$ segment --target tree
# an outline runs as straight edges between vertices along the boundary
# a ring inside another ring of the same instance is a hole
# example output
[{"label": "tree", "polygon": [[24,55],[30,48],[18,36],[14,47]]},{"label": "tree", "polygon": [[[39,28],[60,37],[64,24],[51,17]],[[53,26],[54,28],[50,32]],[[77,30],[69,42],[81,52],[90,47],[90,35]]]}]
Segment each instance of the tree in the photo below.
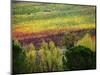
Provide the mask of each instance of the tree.
[{"label": "tree", "polygon": [[16,74],[25,72],[25,65],[26,67],[25,60],[25,54],[24,54],[20,44],[18,40],[13,41],[15,40],[13,40],[12,45],[13,55],[12,53],[13,57],[13,73]]},{"label": "tree", "polygon": [[65,71],[66,70],[80,70],[91,69],[95,69],[96,67],[96,56],[94,51],[93,53],[90,49],[83,46],[79,46],[71,48],[69,51],[66,51],[65,56],[64,58],[63,56],[63,62]]}]

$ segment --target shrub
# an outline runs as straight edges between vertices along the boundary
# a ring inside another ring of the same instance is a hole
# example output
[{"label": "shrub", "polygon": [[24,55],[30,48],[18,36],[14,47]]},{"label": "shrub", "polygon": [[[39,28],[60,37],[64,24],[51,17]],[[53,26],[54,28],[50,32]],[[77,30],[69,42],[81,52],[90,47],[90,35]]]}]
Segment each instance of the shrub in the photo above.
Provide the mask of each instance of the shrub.
[{"label": "shrub", "polygon": [[36,57],[36,51],[35,47],[32,43],[28,45],[24,52],[25,53],[25,57],[26,67],[27,70],[24,72],[29,73],[31,73],[36,71],[36,67],[35,69],[36,65],[36,59],[35,61]]},{"label": "shrub", "polygon": [[38,51],[32,43],[24,47],[26,49],[23,49],[18,41],[12,45],[15,45],[13,46],[14,48],[13,47],[14,53],[13,52],[14,58],[14,65],[13,63],[14,68],[14,72],[15,74],[20,73],[27,73],[40,72],[44,72],[57,71],[61,71],[63,70],[63,66],[62,57],[63,56],[61,50],[57,47],[55,45],[53,41],[52,41],[48,43],[47,43],[44,41],[42,42],[41,47]]},{"label": "shrub", "polygon": [[62,54],[59,48],[56,47],[53,41],[49,42],[49,44],[47,44],[47,43],[43,41],[42,45],[39,51],[40,57],[41,58],[40,67],[43,73],[44,72],[47,71],[45,72],[52,71],[59,71],[63,70],[62,67],[63,69],[62,65],[63,67],[62,58]]},{"label": "shrub", "polygon": [[62,57],[63,55],[61,51],[58,47],[57,48],[52,40],[49,44],[49,47],[51,55],[52,67],[52,71],[62,71],[63,70],[63,66]]},{"label": "shrub", "polygon": [[65,56],[64,58],[63,56],[63,62],[65,71],[66,70],[80,70],[91,69],[95,69],[96,67],[96,55],[94,51],[93,53],[90,49],[83,46],[79,46],[71,48],[69,51],[66,51]]},{"label": "shrub", "polygon": [[12,42],[13,56],[13,73],[16,74],[25,72],[26,65],[25,60],[25,54],[24,54],[20,44],[17,40],[16,40]]}]

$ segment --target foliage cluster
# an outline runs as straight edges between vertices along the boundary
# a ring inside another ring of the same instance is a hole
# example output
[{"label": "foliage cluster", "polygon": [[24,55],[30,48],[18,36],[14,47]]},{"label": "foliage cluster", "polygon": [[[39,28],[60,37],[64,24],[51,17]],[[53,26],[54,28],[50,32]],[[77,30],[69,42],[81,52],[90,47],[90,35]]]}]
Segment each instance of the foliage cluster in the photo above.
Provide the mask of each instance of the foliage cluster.
[{"label": "foliage cluster", "polygon": [[[88,41],[90,42],[83,43],[79,43],[79,41],[82,41],[88,36],[87,40],[89,38],[90,40],[90,37],[87,33],[83,38],[78,41],[78,45],[74,45],[74,42],[71,42],[76,39],[73,36],[75,35],[68,35],[68,38],[66,35],[65,40],[66,40],[64,46],[65,44],[66,48],[65,51],[62,51],[61,48],[57,47],[54,43],[55,42],[51,41],[48,43],[47,44],[44,40],[42,43],[40,48],[38,49],[35,48],[34,44],[32,44],[32,43],[28,45],[23,48],[17,40],[13,41],[13,71],[15,74],[20,73],[28,73],[45,72],[52,72],[56,71],[73,70],[80,70],[91,69],[95,69],[96,67],[96,52],[92,50],[95,48],[90,48],[95,45],[93,43],[92,46],[87,46],[90,44],[91,40]],[[68,40],[70,40],[69,45],[68,42],[67,44]],[[88,44],[86,47],[85,44]]]},{"label": "foliage cluster", "polygon": [[54,42],[51,41],[48,45],[47,43],[43,41],[41,48],[38,50],[35,48],[33,44],[28,45],[25,49],[22,48],[16,43],[17,42],[13,43],[13,72],[16,73],[28,73],[37,72],[41,72],[56,71],[61,71],[63,70],[63,66],[62,57],[63,56],[61,50],[57,47],[55,46]]}]

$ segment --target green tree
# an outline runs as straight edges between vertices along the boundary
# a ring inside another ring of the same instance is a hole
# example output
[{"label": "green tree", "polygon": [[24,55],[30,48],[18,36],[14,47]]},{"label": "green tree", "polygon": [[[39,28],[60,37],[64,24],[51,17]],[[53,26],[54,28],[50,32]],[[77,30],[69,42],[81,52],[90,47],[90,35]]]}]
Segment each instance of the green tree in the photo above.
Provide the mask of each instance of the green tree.
[{"label": "green tree", "polygon": [[65,56],[63,58],[64,69],[67,70],[80,70],[91,69],[95,69],[96,67],[96,56],[94,51],[93,53],[90,49],[83,46],[79,46],[71,48],[69,51],[66,51]]},{"label": "green tree", "polygon": [[13,59],[13,73],[15,74],[20,73],[24,73],[25,71],[25,65],[26,67],[25,60],[25,54],[24,54],[20,44],[18,40],[13,40],[12,44],[12,48],[13,52],[12,51]]}]

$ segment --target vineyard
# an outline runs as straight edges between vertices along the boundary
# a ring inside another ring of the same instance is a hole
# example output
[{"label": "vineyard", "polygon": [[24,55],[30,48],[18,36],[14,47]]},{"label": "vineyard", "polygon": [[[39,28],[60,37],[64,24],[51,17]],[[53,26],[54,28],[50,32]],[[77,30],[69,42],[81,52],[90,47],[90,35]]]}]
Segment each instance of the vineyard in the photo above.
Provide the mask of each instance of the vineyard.
[{"label": "vineyard", "polygon": [[[12,35],[13,63],[13,71],[15,74],[18,73],[30,73],[45,72],[64,71],[75,70],[94,69],[96,68],[96,22],[96,11],[95,13],[96,9],[95,6],[78,5],[64,4],[41,3],[31,2],[22,2],[14,1],[12,7],[12,14],[13,12],[12,19]],[[74,62],[76,62],[77,63],[73,65]],[[86,61],[89,59],[91,61]],[[74,60],[75,58],[76,60],[76,61]]]}]

